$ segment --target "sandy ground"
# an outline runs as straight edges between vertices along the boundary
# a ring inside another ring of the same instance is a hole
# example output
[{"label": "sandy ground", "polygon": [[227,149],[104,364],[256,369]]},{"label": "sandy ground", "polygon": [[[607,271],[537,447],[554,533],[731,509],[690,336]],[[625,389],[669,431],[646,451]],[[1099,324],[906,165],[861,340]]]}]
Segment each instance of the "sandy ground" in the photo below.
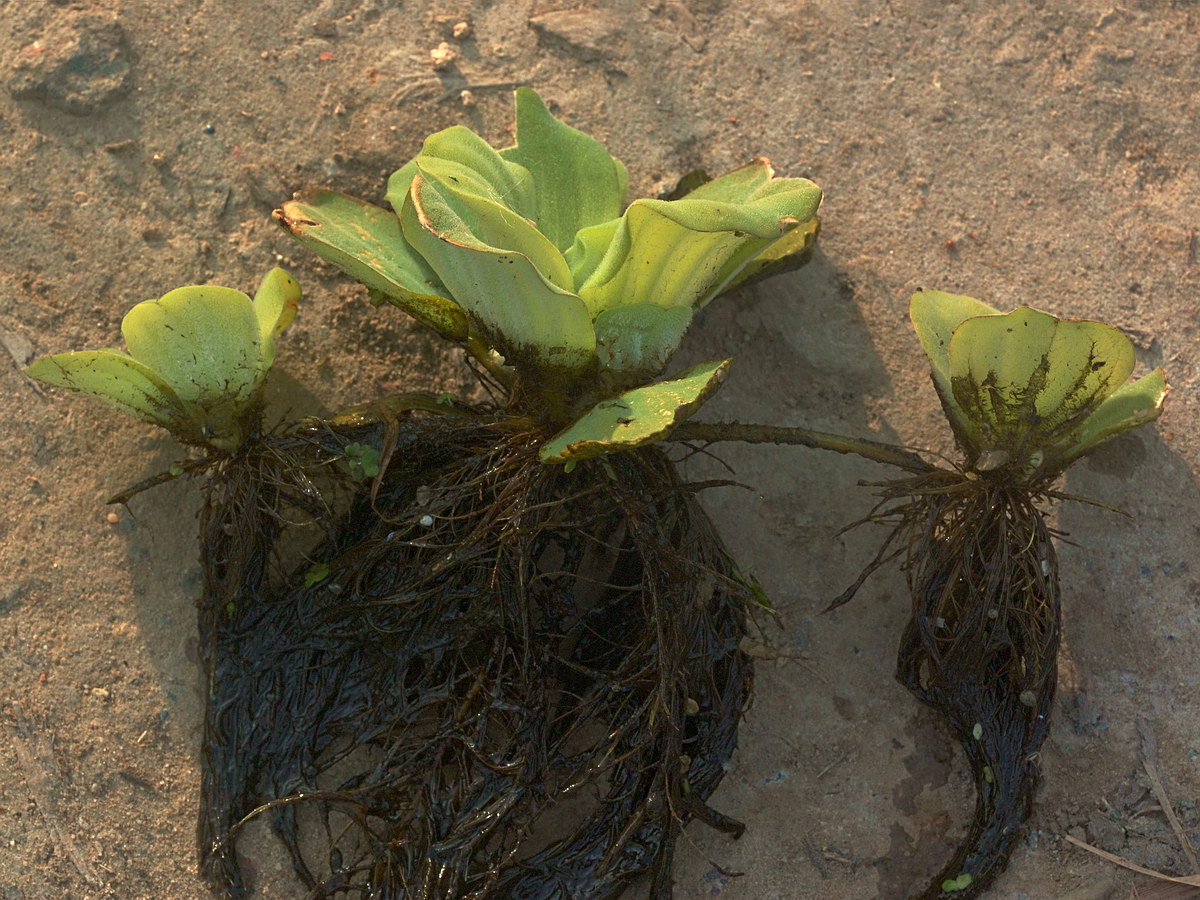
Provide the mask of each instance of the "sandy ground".
[{"label": "sandy ground", "polygon": [[[703,416],[800,424],[949,450],[949,438],[905,314],[911,290],[929,286],[1114,323],[1134,337],[1142,367],[1164,364],[1175,389],[1159,426],[1121,438],[1068,474],[1065,489],[1126,509],[1132,519],[1077,503],[1061,507],[1065,637],[1057,718],[1043,754],[1046,782],[1026,837],[990,896],[1012,900],[1123,897],[1147,882],[1068,843],[1071,836],[1158,871],[1184,875],[1191,867],[1160,808],[1146,762],[1193,840],[1200,839],[1200,624],[1197,360],[1197,229],[1200,225],[1200,5],[1182,0],[996,3],[672,0],[555,6],[514,0],[402,4],[388,0],[0,2],[0,458],[8,513],[0,521],[0,889],[2,898],[200,898],[193,836],[202,691],[194,643],[196,486],[173,485],[138,499],[112,523],[103,496],[166,467],[182,450],[156,431],[27,381],[17,367],[36,354],[115,345],[126,309],[178,285],[207,281],[249,289],[278,261],[306,287],[301,316],[282,345],[277,405],[298,412],[368,399],[399,387],[461,388],[455,362],[395,311],[372,311],[358,288],[306,255],[269,221],[270,210],[297,188],[326,185],[379,201],[386,175],[413,154],[428,131],[463,122],[499,144],[511,141],[511,87],[533,85],[565,119],[604,140],[630,167],[635,196],[655,192],[697,166],[718,173],[759,154],[826,189],[820,253],[809,267],[713,305],[687,339],[687,359],[735,355],[734,375]],[[908,601],[896,571],[877,575],[848,608],[819,614],[871,556],[874,535],[837,533],[872,504],[860,481],[889,474],[868,463],[806,451],[732,447],[724,456],[757,492],[711,493],[706,502],[731,544],[776,600],[787,628],[772,637],[783,657],[763,663],[735,767],[714,802],[750,826],[740,842],[694,827],[676,868],[679,898],[903,898],[938,869],[967,821],[971,785],[953,743],[892,679],[893,652]],[[278,848],[259,838],[253,857],[264,896],[291,897]],[[435,73],[428,52],[445,40],[459,53],[449,69]],[[472,25],[464,41],[450,36],[457,21]]]}]

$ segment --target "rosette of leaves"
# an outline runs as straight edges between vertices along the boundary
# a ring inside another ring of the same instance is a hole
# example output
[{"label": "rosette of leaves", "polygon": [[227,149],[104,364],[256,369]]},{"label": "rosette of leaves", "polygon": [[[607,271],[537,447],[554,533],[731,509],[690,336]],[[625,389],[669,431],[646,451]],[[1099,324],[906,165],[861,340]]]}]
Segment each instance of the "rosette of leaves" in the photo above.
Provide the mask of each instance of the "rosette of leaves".
[{"label": "rosette of leaves", "polygon": [[[739,572],[689,488],[655,446],[710,397],[730,367],[724,358],[666,376],[672,355],[699,308],[735,286],[806,262],[816,235],[820,189],[804,179],[778,178],[761,158],[717,179],[694,178],[685,196],[626,202],[627,170],[595,140],[555,119],[533,91],[519,90],[515,145],[498,151],[462,126],[438,132],[388,182],[389,210],[331,191],[302,191],[275,216],[296,239],[470,355],[494,400],[473,405],[431,396],[393,398],[293,432],[286,439],[339,450],[357,490],[350,507],[289,576],[264,583],[259,570],[243,565],[244,587],[226,586],[235,613],[216,648],[206,760],[201,829],[202,864],[211,884],[235,896],[245,888],[233,842],[240,820],[268,809],[314,897],[355,890],[378,897],[616,897],[637,875],[649,872],[651,896],[669,896],[674,845],[692,817],[731,832],[741,828],[705,803],[727,770],[750,685],[750,661],[739,648],[757,586]],[[324,860],[304,855],[299,803],[316,803],[331,841]],[[596,806],[570,809],[573,797],[597,796]]]},{"label": "rosette of leaves", "polygon": [[428,137],[420,153],[390,177],[386,196],[394,212],[330,191],[305,191],[275,213],[278,221],[303,244],[449,340],[463,345],[520,398],[526,411],[563,432],[543,449],[543,461],[561,462],[653,442],[697,409],[719,384],[728,369],[728,360],[700,364],[672,379],[657,383],[698,309],[738,284],[806,262],[816,235],[820,190],[806,179],[776,178],[765,158],[699,185],[678,200],[638,199],[626,207],[626,168],[594,139],[554,118],[533,90],[516,91],[516,145],[497,151],[464,126],[452,127]]},{"label": "rosette of leaves", "polygon": [[[966,839],[922,897],[947,899],[979,896],[1003,868],[1018,839],[1040,777],[1038,751],[1047,733],[1055,692],[1060,624],[1060,580],[1052,533],[1045,520],[1047,501],[1062,498],[1053,484],[1072,462],[1119,434],[1156,419],[1168,390],[1161,368],[1129,382],[1135,363],[1132,344],[1120,331],[1103,323],[1065,319],[1025,307],[1003,315],[977,299],[925,290],[912,297],[910,317],[930,362],[933,382],[964,459],[955,470],[931,467],[909,479],[882,484],[882,500],[869,521],[891,521],[895,527],[870,572],[898,541],[912,601],[912,613],[899,644],[897,677],[916,697],[940,712],[970,761],[977,793],[975,815]],[[848,601],[854,587],[834,603]]]},{"label": "rosette of leaves", "polygon": [[920,343],[931,361],[933,382],[968,466],[978,472],[997,472],[1000,478],[1035,489],[1051,482],[1077,459],[1113,437],[1158,417],[1168,389],[1161,367],[1132,382],[1128,380],[1135,366],[1134,346],[1119,330],[1098,322],[1062,319],[1025,306],[1006,315],[973,298],[925,290],[912,297],[911,315]]},{"label": "rosette of leaves", "polygon": [[113,408],[169,430],[178,440],[224,456],[235,453],[259,424],[263,387],[275,357],[275,339],[293,321],[300,295],[299,285],[288,273],[276,267],[264,277],[253,299],[236,289],[207,285],[182,287],[134,306],[121,322],[128,353],[111,349],[65,353],[41,359],[25,370],[34,379],[98,399]]}]

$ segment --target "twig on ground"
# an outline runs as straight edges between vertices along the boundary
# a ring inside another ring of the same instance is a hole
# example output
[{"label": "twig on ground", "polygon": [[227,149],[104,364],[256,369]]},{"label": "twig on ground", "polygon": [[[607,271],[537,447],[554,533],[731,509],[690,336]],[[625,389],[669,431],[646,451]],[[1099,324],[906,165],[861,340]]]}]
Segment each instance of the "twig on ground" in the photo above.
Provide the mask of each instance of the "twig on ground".
[{"label": "twig on ground", "polygon": [[1159,773],[1156,760],[1157,756],[1157,744],[1148,722],[1139,720],[1138,729],[1142,738],[1142,752],[1144,769],[1156,798],[1169,823],[1192,870],[1196,872],[1200,872],[1196,851],[1174,810]]},{"label": "twig on ground", "polygon": [[1181,877],[1169,876],[1144,867],[1094,846],[1067,834],[1063,837],[1070,843],[1119,866],[1159,880],[1196,887],[1200,887],[1200,874]]}]

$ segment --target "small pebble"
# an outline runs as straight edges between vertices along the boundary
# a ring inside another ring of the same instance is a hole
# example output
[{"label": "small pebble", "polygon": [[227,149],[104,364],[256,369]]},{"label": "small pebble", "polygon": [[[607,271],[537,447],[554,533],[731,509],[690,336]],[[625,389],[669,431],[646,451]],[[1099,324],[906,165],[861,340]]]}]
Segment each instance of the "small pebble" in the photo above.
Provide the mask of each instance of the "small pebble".
[{"label": "small pebble", "polygon": [[420,517],[419,521],[421,526],[426,527],[432,527],[434,523],[434,518],[430,515],[427,514]]},{"label": "small pebble", "polygon": [[448,43],[443,41],[435,48],[430,51],[430,57],[434,70],[439,71],[443,71],[452,67],[458,56],[458,51]]},{"label": "small pebble", "polygon": [[470,108],[476,106],[477,100],[474,94],[471,90],[463,89],[460,94],[460,99],[463,106]]},{"label": "small pebble", "polygon": [[215,134],[216,130],[214,125],[210,124],[206,124],[203,128],[203,132],[207,135],[211,135]]},{"label": "small pebble", "polygon": [[471,36],[471,26],[469,22],[465,21],[460,21],[455,24],[452,29],[452,37],[456,40],[463,41]]},{"label": "small pebble", "polygon": [[114,525],[118,524],[121,520],[120,515],[116,512],[109,512],[106,516],[106,520],[110,525]]}]

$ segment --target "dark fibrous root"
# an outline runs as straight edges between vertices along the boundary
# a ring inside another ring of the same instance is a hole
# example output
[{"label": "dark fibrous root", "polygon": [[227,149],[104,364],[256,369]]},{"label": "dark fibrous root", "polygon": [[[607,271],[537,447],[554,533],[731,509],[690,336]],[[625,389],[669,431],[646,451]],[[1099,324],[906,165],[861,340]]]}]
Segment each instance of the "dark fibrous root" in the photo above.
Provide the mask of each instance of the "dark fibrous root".
[{"label": "dark fibrous root", "polygon": [[968,835],[921,899],[958,900],[979,895],[1004,868],[1029,813],[1040,778],[1038,754],[1046,735],[1056,684],[1056,661],[1060,632],[1060,597],[1058,567],[1051,534],[1030,490],[943,471],[885,485],[884,500],[871,521],[894,521],[914,607],[899,646],[897,677],[916,697],[942,714],[969,760],[975,780],[977,803]]},{"label": "dark fibrous root", "polygon": [[[648,877],[652,898],[670,897],[672,852],[684,825],[693,817],[735,834],[741,827],[706,805],[728,767],[750,691],[750,661],[740,650],[750,598],[697,499],[659,450],[647,449],[588,462],[571,472],[537,462],[537,437],[515,422],[448,423],[435,416],[409,416],[387,435],[381,427],[344,435],[327,429],[265,439],[251,462],[231,463],[206,515],[206,597],[202,611],[211,673],[200,834],[203,872],[214,889],[234,898],[247,892],[234,844],[241,821],[268,814],[313,898],[614,898],[637,876]],[[340,513],[322,517],[297,471],[312,471],[350,440],[385,448],[389,465],[377,485],[359,485]],[[323,527],[325,536],[285,573],[279,548],[294,506]],[[304,583],[314,561],[328,567],[321,581]],[[262,458],[277,460],[264,479]]]}]

